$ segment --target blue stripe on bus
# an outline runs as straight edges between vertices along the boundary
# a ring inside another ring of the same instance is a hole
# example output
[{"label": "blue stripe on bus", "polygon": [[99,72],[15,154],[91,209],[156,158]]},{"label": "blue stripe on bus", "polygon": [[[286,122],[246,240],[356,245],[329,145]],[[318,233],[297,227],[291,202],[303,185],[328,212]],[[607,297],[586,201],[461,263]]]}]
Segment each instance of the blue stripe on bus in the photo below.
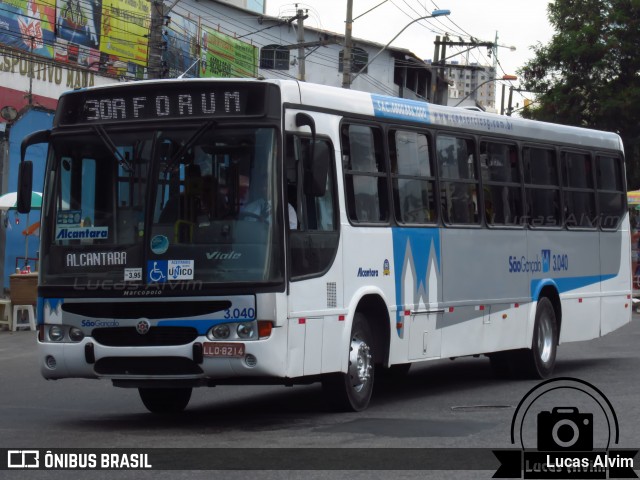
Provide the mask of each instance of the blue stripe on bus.
[{"label": "blue stripe on bus", "polygon": [[429,104],[425,102],[421,102],[382,95],[371,94],[372,103],[375,117],[378,117],[424,123],[429,124],[431,120],[429,108]]},{"label": "blue stripe on bus", "polygon": [[[393,248],[393,272],[395,284],[396,305],[402,306],[406,297],[411,298],[416,305],[421,299],[426,304],[439,301],[436,299],[428,299],[429,287],[428,283],[429,265],[432,259],[439,276],[441,261],[440,238],[440,231],[436,228],[417,229],[413,228],[392,228]],[[410,265],[415,277],[415,284],[412,292],[405,292],[404,278],[405,268]],[[403,325],[397,328],[397,332],[400,338],[403,338],[404,326],[402,321],[403,311],[398,309],[396,315],[396,325]],[[432,250],[434,258],[430,258]]]},{"label": "blue stripe on bus", "polygon": [[552,278],[537,279],[531,280],[531,299],[538,299],[540,292],[545,286],[550,285],[554,287],[560,294],[605,281],[618,276],[615,274],[608,274],[606,275],[599,275],[572,277]]}]

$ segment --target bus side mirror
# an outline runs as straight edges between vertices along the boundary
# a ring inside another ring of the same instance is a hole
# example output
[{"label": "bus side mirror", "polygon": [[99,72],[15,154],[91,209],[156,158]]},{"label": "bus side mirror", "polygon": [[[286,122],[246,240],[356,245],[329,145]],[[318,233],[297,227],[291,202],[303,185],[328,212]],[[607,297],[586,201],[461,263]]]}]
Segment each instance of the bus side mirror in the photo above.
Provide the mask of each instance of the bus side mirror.
[{"label": "bus side mirror", "polygon": [[33,173],[33,163],[30,161],[23,161],[19,164],[18,179],[17,202],[17,211],[22,214],[30,212],[31,208],[32,193]]},{"label": "bus side mirror", "polygon": [[305,195],[312,197],[321,197],[325,195],[329,168],[330,154],[327,142],[322,141],[317,143],[311,149],[310,154],[304,158],[305,162],[304,169],[304,189]]}]

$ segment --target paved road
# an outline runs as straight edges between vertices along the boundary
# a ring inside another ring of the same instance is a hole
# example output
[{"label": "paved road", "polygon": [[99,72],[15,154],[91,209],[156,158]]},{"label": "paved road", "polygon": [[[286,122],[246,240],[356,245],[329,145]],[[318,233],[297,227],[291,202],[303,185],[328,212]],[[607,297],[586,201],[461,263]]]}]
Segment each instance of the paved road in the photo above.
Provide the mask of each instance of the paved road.
[{"label": "paved road", "polygon": [[[387,449],[392,448],[510,448],[510,427],[515,408],[526,393],[540,382],[495,379],[485,358],[469,358],[439,361],[413,368],[407,377],[398,381],[377,385],[370,409],[360,413],[336,414],[329,409],[318,385],[288,387],[221,387],[195,390],[187,411],[180,416],[160,417],[149,414],[142,405],[135,390],[114,388],[106,381],[76,380],[47,381],[41,378],[37,364],[34,332],[0,332],[0,448],[92,448],[103,449],[119,447],[190,448],[302,447]],[[620,428],[620,446],[624,448],[640,447],[640,316],[634,314],[634,322],[615,332],[598,340],[562,345],[559,350],[556,376],[578,378],[593,384],[609,399],[618,417]],[[227,471],[222,474],[154,471],[153,478],[305,478],[325,478],[326,472],[248,472]],[[493,472],[387,472],[363,471],[330,474],[335,478],[489,478]],[[150,478],[152,472],[40,472],[11,472],[10,478]],[[546,406],[578,406],[582,412],[591,408],[578,391],[565,388],[553,394]],[[602,438],[602,424],[595,421],[594,443]],[[371,459],[384,459],[384,450],[371,450]],[[247,450],[248,458],[256,452]]]}]

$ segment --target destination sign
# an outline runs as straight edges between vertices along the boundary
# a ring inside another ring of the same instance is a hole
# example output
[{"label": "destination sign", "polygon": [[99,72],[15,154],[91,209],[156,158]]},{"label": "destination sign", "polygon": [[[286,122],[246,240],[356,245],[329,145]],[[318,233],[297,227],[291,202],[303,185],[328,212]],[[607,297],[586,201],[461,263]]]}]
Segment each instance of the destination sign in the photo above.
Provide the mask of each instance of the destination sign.
[{"label": "destination sign", "polygon": [[230,84],[169,82],[149,84],[142,88],[134,88],[124,85],[93,90],[89,89],[70,93],[61,97],[62,108],[58,109],[59,113],[58,124],[65,125],[84,123],[106,123],[130,121],[173,119],[187,119],[191,117],[222,117],[250,115],[264,115],[267,109],[267,87],[271,85],[240,83]]}]

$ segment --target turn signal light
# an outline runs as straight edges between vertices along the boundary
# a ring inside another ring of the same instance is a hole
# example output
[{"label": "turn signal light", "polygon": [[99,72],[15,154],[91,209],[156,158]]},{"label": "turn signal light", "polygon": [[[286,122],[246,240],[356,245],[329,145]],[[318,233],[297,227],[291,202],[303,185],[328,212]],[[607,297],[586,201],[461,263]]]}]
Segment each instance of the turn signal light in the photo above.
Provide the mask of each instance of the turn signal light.
[{"label": "turn signal light", "polygon": [[258,323],[258,330],[259,338],[266,338],[270,337],[272,331],[273,325],[271,321],[268,321],[260,320],[256,323]]}]

